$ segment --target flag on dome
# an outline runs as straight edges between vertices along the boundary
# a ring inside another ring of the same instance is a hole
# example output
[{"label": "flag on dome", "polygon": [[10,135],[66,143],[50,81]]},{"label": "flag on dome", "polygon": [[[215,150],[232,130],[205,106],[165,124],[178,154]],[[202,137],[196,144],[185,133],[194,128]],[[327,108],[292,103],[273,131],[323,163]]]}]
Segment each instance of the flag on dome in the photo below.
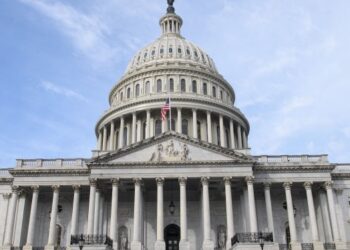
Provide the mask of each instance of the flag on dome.
[{"label": "flag on dome", "polygon": [[166,120],[167,113],[170,109],[171,108],[170,105],[170,98],[167,98],[166,101],[161,110],[161,116],[162,120]]}]

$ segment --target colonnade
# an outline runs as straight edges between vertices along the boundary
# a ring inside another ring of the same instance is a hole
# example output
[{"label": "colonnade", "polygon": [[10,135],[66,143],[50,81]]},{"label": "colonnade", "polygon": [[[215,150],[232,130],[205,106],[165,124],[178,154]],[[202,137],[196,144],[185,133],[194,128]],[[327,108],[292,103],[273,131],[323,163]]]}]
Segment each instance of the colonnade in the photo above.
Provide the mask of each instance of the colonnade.
[{"label": "colonnade", "polygon": [[[128,146],[123,144],[125,144],[124,135],[126,126],[128,125],[127,130],[130,129],[127,133],[131,140],[127,140],[126,144],[132,144],[151,137],[154,136],[155,125],[151,118],[151,112],[155,110],[148,110],[138,113],[135,112],[131,114],[131,121],[127,125],[125,121],[127,116],[121,116],[117,118],[109,123],[104,125],[102,129],[99,130],[97,148],[102,151],[111,151]],[[197,139],[201,137],[198,133],[198,110],[206,114],[206,135],[203,139],[210,143],[214,143],[212,126],[213,122],[213,115],[217,116],[219,120],[215,120],[219,128],[216,141],[220,146],[235,149],[244,149],[248,148],[248,144],[247,131],[238,123],[230,117],[208,111],[203,111],[195,109],[190,109],[192,112],[192,132],[191,137]],[[182,128],[183,112],[183,108],[172,108],[173,116],[176,120],[175,123],[176,131],[174,127],[172,129],[179,133],[183,133]],[[167,125],[167,121],[163,120],[162,123],[162,133],[170,129]]]},{"label": "colonnade", "polygon": [[[142,248],[142,239],[141,235],[142,221],[142,178],[133,178],[134,186],[134,202],[133,237],[131,242],[132,250]],[[214,249],[214,244],[211,235],[210,203],[209,194],[210,177],[202,177],[200,180],[202,188],[203,232],[203,249]],[[90,190],[87,229],[86,235],[94,235],[101,234],[101,230],[98,227],[99,207],[101,194],[98,188],[96,179],[90,179]],[[179,184],[180,202],[180,249],[189,249],[187,218],[187,191],[186,187],[187,181],[187,177],[180,177],[178,180]],[[162,178],[156,178],[157,188],[157,225],[155,249],[164,249],[164,191],[163,189],[166,179]],[[300,244],[297,237],[297,232],[295,223],[293,202],[291,189],[292,187],[292,182],[285,182],[283,185],[285,192],[288,220],[292,249],[298,249]],[[232,182],[232,177],[224,177],[226,213],[227,239],[227,247],[229,248],[231,243],[230,240],[235,235],[234,225],[231,182]],[[112,185],[110,219],[110,229],[109,234],[114,243],[114,248],[118,243],[118,227],[117,223],[118,211],[118,199],[119,179],[112,179],[111,184]],[[323,245],[320,241],[317,224],[311,182],[305,182],[304,185],[306,194],[312,235],[312,239],[315,249],[323,249]],[[254,187],[254,179],[251,175],[245,178],[248,200],[249,232],[254,233],[258,232],[258,227],[255,202]],[[8,216],[5,232],[4,246],[12,246],[16,207],[19,192],[19,188],[14,186],[9,205]],[[32,186],[32,200],[25,249],[30,249],[33,244],[35,229],[39,190],[39,186]],[[46,249],[51,249],[55,244],[55,234],[58,209],[59,192],[60,186],[52,186],[53,194],[49,228],[49,234]],[[333,238],[333,242],[341,242],[337,221],[332,186],[332,182],[325,182],[324,186],[327,195],[331,226]],[[71,220],[71,235],[76,235],[82,232],[78,232],[78,224],[80,196],[80,186],[73,186],[74,192],[72,213]],[[264,183],[264,190],[268,228],[270,232],[274,233],[274,223],[270,190],[271,183]]]}]

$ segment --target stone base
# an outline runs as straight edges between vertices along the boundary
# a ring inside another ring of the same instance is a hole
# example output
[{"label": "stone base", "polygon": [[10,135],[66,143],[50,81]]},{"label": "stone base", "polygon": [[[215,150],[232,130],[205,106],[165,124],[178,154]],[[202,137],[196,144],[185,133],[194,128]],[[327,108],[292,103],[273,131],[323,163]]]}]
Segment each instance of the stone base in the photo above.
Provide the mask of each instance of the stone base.
[{"label": "stone base", "polygon": [[[232,248],[228,248],[226,249],[239,250],[261,250],[261,248],[259,244],[255,243],[236,243]],[[279,250],[279,245],[276,243],[269,243],[265,242],[264,246],[264,250]]]},{"label": "stone base", "polygon": [[46,245],[44,249],[45,250],[55,250],[55,246],[51,245]]},{"label": "stone base", "polygon": [[291,248],[291,250],[302,250],[301,243],[297,242],[292,242],[291,244],[290,242]]},{"label": "stone base", "polygon": [[23,250],[32,250],[33,248],[33,246],[29,245],[25,245],[24,247],[23,245]]},{"label": "stone base", "polygon": [[324,250],[324,244],[322,242],[318,241],[315,241],[313,242],[314,250]]},{"label": "stone base", "polygon": [[189,241],[180,241],[179,246],[179,250],[190,250],[190,245]]},{"label": "stone base", "polygon": [[210,240],[211,241],[204,241],[203,243],[202,250],[214,250],[215,246],[214,247],[214,242]]},{"label": "stone base", "polygon": [[4,246],[0,249],[5,250],[11,250],[12,247],[10,246]]},{"label": "stone base", "polygon": [[[84,245],[83,249],[86,250],[108,250],[113,249],[105,245]],[[80,250],[79,246],[77,245],[73,245],[75,246],[69,246],[68,245],[67,250]],[[46,248],[44,249],[46,250]]]},{"label": "stone base", "polygon": [[336,246],[336,249],[339,250],[337,249],[342,250],[347,250],[348,248],[347,249],[347,244],[344,242],[337,241],[339,242],[334,242]]},{"label": "stone base", "polygon": [[131,241],[131,250],[142,250],[142,246],[141,242],[137,242],[133,241],[132,243]]},{"label": "stone base", "polygon": [[165,246],[166,248],[165,243],[164,241],[163,241],[156,241],[155,244],[154,250],[165,250]]}]

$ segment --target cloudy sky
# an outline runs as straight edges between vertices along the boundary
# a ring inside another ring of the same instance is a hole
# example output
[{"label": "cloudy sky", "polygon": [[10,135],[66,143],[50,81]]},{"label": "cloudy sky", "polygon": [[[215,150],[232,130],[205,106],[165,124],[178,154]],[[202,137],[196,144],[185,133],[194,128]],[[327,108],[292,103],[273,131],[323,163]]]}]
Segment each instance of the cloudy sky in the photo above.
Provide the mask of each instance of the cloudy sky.
[{"label": "cloudy sky", "polygon": [[[247,116],[251,124],[250,145],[254,154],[315,154],[328,153],[332,162],[350,162],[350,7],[350,0],[218,0],[212,1],[190,0],[175,0],[176,12],[184,18],[183,36],[197,44],[212,56],[220,72],[235,88],[237,99],[236,104]],[[13,167],[17,158],[89,157],[96,144],[94,126],[101,113],[108,108],[107,97],[112,87],[122,75],[130,58],[142,47],[156,39],[161,34],[157,22],[166,9],[166,0],[1,0],[0,5],[0,60],[0,167]]]}]

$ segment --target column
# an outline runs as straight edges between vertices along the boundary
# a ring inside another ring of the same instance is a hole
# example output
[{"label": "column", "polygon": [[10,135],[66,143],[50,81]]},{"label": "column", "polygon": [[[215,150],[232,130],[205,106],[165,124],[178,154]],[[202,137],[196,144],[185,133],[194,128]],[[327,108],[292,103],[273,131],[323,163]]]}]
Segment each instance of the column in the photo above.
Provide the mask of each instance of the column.
[{"label": "column", "polygon": [[292,199],[291,190],[291,186],[293,184],[289,182],[285,182],[283,185],[285,189],[286,200],[287,206],[288,219],[289,227],[290,231],[291,243],[292,244],[297,242],[297,238],[295,222],[294,215],[294,209]]},{"label": "column", "polygon": [[237,143],[238,141],[237,145],[238,149],[242,149],[243,148],[242,143],[242,138],[241,127],[238,123],[237,126]]},{"label": "column", "polygon": [[212,240],[211,239],[211,229],[210,214],[210,210],[209,189],[209,178],[207,177],[202,177],[201,180],[202,185],[203,205],[202,203],[203,209],[203,228],[204,232],[203,243],[203,250],[207,250],[211,249],[212,250],[214,248],[214,244]]},{"label": "column", "polygon": [[196,109],[192,109],[193,123],[193,138],[197,139],[198,137],[197,119],[197,111]]},{"label": "column", "polygon": [[114,150],[114,142],[115,130],[115,126],[114,121],[112,121],[110,127],[110,134],[109,145],[109,149],[110,151]]},{"label": "column", "polygon": [[100,204],[100,199],[101,195],[100,194],[100,190],[98,189],[96,189],[95,199],[94,212],[94,222],[93,233],[94,235],[98,235],[99,233],[99,220]]},{"label": "column", "polygon": [[180,241],[180,250],[189,250],[189,243],[187,237],[187,202],[186,185],[187,179],[184,177],[180,177],[179,179],[180,193]]},{"label": "column", "polygon": [[270,189],[271,183],[264,183],[264,187],[265,201],[267,216],[268,228],[269,232],[273,233],[273,236],[275,236],[273,218],[272,203],[271,198],[271,194]]},{"label": "column", "polygon": [[118,217],[117,218],[118,204],[118,193],[119,183],[119,179],[113,179],[112,182],[112,188],[111,207],[111,217],[110,232],[110,236],[113,242],[113,249],[116,250],[118,249],[118,227],[117,223]]},{"label": "column", "polygon": [[27,239],[25,247],[29,247],[30,250],[33,244],[35,228],[36,216],[37,212],[37,208],[39,191],[39,186],[33,186],[32,189],[33,190],[31,206],[29,221],[27,237]]},{"label": "column", "polygon": [[150,124],[151,126],[150,121],[150,110],[147,110],[146,113],[146,133],[145,137],[146,139],[150,137],[150,126],[151,128]]},{"label": "column", "polygon": [[136,133],[136,127],[137,117],[135,111],[132,115],[132,130],[131,134],[132,132],[131,139],[133,145],[136,141],[137,134]]},{"label": "column", "polygon": [[12,241],[14,225],[15,215],[17,204],[19,192],[19,188],[17,186],[13,186],[12,189],[12,193],[10,201],[10,205],[9,205],[7,222],[6,226],[4,242],[4,246],[10,246],[12,245]]},{"label": "column", "polygon": [[103,145],[102,144],[102,132],[100,131],[98,131],[98,136],[97,134],[98,138],[97,147],[98,150],[102,150]]},{"label": "column", "polygon": [[164,233],[164,205],[163,190],[164,178],[158,178],[156,179],[157,185],[157,237],[155,245],[155,250],[165,250]]},{"label": "column", "polygon": [[59,192],[59,186],[54,186],[52,187],[53,191],[52,205],[50,217],[49,233],[48,242],[47,246],[53,248],[55,244],[56,229],[57,215],[58,210]]},{"label": "column", "polygon": [[254,179],[252,176],[249,176],[245,178],[245,179],[247,183],[248,199],[249,212],[250,222],[250,231],[251,233],[255,233],[258,232],[257,221],[256,212],[255,199],[253,183]]},{"label": "column", "polygon": [[107,129],[106,124],[103,128],[103,146],[102,150],[105,151],[107,150]]},{"label": "column", "polygon": [[94,223],[94,218],[95,202],[96,186],[97,182],[96,179],[90,179],[90,189],[89,202],[88,221],[87,231],[87,235],[93,235]]},{"label": "column", "polygon": [[77,235],[78,233],[78,226],[79,210],[80,192],[80,186],[78,185],[73,185],[74,194],[73,199],[72,217],[71,220],[71,235]]},{"label": "column", "polygon": [[124,117],[120,117],[120,122],[119,137],[119,147],[117,148],[123,148],[124,144],[123,146],[124,140]]},{"label": "column", "polygon": [[177,108],[177,131],[178,133],[182,133],[182,115],[181,108]]},{"label": "column", "polygon": [[225,134],[224,128],[223,115],[220,114],[219,116],[219,120],[220,134],[220,145],[221,147],[225,147],[225,139],[224,132]]},{"label": "column", "polygon": [[230,128],[230,134],[231,148],[234,149],[236,148],[235,142],[234,127],[233,121],[234,120],[230,119],[230,126],[229,124]]},{"label": "column", "polygon": [[324,184],[324,186],[326,190],[328,202],[329,211],[330,215],[332,229],[334,242],[339,242],[341,241],[338,227],[335,209],[334,202],[333,191],[332,186],[332,182],[329,181]]},{"label": "column", "polygon": [[208,110],[207,112],[207,141],[210,143],[212,143],[212,135],[211,120],[211,114]]},{"label": "column", "polygon": [[245,149],[248,148],[247,135],[245,130],[244,129],[242,133],[243,135],[243,146]]},{"label": "column", "polygon": [[231,240],[234,235],[234,227],[233,208],[232,201],[231,182],[231,177],[224,177],[226,205],[226,210],[227,230],[227,238],[226,249],[230,249],[231,247]]},{"label": "column", "polygon": [[135,178],[134,181],[135,185],[134,198],[134,216],[133,235],[133,239],[131,243],[131,250],[141,250],[141,244],[140,229],[141,223],[140,219],[141,207],[141,179],[139,178]]},{"label": "column", "polygon": [[136,138],[137,142],[141,141],[141,134],[142,128],[142,124],[141,120],[138,120],[137,123],[137,134]]}]

